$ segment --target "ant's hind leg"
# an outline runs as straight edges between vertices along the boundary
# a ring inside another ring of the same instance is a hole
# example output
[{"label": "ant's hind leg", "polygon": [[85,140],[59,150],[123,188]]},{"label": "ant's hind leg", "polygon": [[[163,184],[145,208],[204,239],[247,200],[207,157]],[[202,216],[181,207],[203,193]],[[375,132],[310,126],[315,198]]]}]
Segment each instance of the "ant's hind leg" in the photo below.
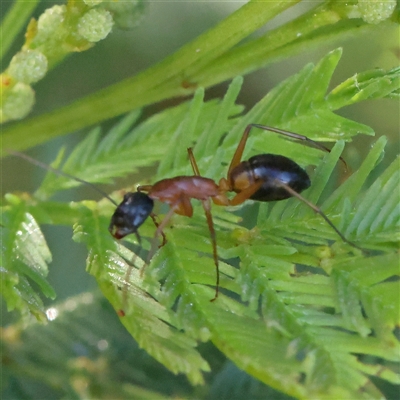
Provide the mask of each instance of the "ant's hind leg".
[{"label": "ant's hind leg", "polygon": [[213,222],[211,211],[211,203],[209,199],[201,201],[204,209],[210,234],[212,244],[213,252],[213,256],[214,262],[216,269],[216,281],[215,294],[214,298],[209,301],[214,301],[217,299],[219,292],[219,282],[220,278],[219,273],[219,266],[217,248],[216,239],[216,235]]},{"label": "ant's hind leg", "polygon": [[311,208],[315,212],[321,216],[325,221],[337,234],[343,241],[351,246],[360,250],[364,253],[368,254],[368,251],[358,246],[346,238],[332,222],[320,208],[306,199],[297,192],[287,185],[282,182],[278,182],[280,186],[286,190],[291,196],[295,197]]}]

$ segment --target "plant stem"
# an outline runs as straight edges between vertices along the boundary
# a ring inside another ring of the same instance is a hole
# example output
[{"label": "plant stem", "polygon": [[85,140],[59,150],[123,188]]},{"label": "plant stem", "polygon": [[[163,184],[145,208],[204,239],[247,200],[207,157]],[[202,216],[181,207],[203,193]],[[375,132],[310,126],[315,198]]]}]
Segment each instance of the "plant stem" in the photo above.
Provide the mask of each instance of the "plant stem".
[{"label": "plant stem", "polygon": [[0,28],[1,30],[0,58],[2,60],[4,55],[6,54],[14,40],[17,35],[26,24],[26,21],[30,18],[33,11],[41,0],[32,0],[28,1],[24,0],[16,0],[11,6],[3,20]]},{"label": "plant stem", "polygon": [[202,69],[196,67],[187,73],[189,77],[194,76],[202,82],[209,84],[210,80],[217,81],[222,81],[227,79],[227,71],[229,71],[229,77],[249,72],[262,67],[271,62],[271,54],[279,55],[283,57],[287,55],[284,46],[290,45],[292,49],[299,48],[298,53],[304,46],[297,46],[303,41],[309,42],[313,38],[315,39],[316,33],[320,28],[335,24],[341,19],[338,13],[328,8],[326,4],[322,4],[317,6],[294,20],[267,33],[263,36],[238,47],[232,49],[213,61],[212,65],[209,65]]}]

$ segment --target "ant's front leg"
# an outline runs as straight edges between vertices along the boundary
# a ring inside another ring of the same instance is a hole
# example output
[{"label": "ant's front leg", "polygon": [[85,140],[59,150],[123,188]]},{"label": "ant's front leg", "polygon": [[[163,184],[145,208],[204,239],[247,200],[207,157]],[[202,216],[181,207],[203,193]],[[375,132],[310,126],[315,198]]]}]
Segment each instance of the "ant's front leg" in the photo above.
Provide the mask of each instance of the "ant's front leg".
[{"label": "ant's front leg", "polygon": [[[141,185],[137,187],[137,191],[140,192],[150,192],[153,187],[152,185]],[[157,220],[157,215],[154,213],[152,212],[149,214],[156,228],[156,232],[159,228],[160,223]],[[166,238],[165,234],[162,230],[160,233],[163,239],[162,240],[162,244],[158,247],[163,247],[166,243]]]},{"label": "ant's front leg", "polygon": [[[165,234],[164,234],[163,230],[171,218],[174,213],[174,208],[173,210],[172,206],[164,218],[161,222],[162,223],[155,222],[157,228],[153,238],[151,242],[150,250],[149,250],[146,262],[143,266],[140,271],[140,276],[143,276],[146,267],[150,262],[152,258],[156,252],[158,245],[157,247],[157,242],[158,236],[162,235],[164,239],[162,245],[159,247],[162,247],[166,242]],[[155,220],[152,217],[153,221]],[[165,243],[164,241],[165,238]]]},{"label": "ant's front leg", "polygon": [[[150,216],[153,222],[156,227],[156,229],[158,229],[160,224],[157,220],[157,215],[153,213],[151,213]],[[167,241],[165,233],[162,230],[160,233],[163,239],[162,238],[162,242],[159,246],[159,248],[163,247],[166,243]]]}]

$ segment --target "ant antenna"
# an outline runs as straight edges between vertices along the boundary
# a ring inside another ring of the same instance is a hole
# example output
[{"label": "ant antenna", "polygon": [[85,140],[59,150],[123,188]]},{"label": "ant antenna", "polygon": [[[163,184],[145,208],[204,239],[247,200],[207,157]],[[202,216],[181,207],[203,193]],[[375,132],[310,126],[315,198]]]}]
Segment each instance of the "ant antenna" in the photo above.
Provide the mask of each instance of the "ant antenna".
[{"label": "ant antenna", "polygon": [[58,169],[52,167],[33,158],[23,153],[16,151],[8,150],[9,153],[20,158],[24,159],[34,165],[41,167],[41,168],[52,172],[57,175],[66,177],[73,180],[86,185],[90,187],[106,198],[116,206],[118,205],[108,194],[99,188],[95,185],[89,182],[69,174]]},{"label": "ant antenna", "polygon": [[[54,168],[31,157],[23,153],[16,151],[9,150],[8,152],[13,155],[21,158],[41,168],[52,172],[57,175],[66,177],[90,187],[109,200],[113,204],[118,208],[118,204],[106,193],[95,185],[89,182],[67,173],[61,170]],[[122,299],[124,309],[127,302],[127,283],[130,277],[133,268],[129,265],[125,277],[125,283],[122,294],[123,300]],[[125,313],[123,309],[121,309],[116,312],[120,317],[124,317]],[[141,238],[138,232],[136,230],[135,235],[140,246],[141,244]]]}]

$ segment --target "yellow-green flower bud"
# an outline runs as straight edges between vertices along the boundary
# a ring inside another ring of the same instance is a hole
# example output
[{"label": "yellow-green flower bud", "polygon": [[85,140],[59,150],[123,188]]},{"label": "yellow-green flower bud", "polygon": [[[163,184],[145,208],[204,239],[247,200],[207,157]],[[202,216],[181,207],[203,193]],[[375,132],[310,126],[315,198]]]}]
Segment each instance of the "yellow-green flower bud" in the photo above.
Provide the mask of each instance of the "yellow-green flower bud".
[{"label": "yellow-green flower bud", "polygon": [[34,104],[35,100],[35,94],[32,88],[28,85],[24,83],[19,82],[8,91],[4,96],[0,113],[0,121],[4,122],[8,120],[13,120],[20,119],[26,116],[31,110]]},{"label": "yellow-green flower bud", "polygon": [[108,1],[103,3],[101,7],[108,10],[112,13],[114,21],[117,27],[123,29],[131,29],[138,25],[139,22],[144,13],[146,2],[143,0],[130,0],[128,1],[121,1],[115,2]]},{"label": "yellow-green flower bud", "polygon": [[81,36],[90,42],[96,42],[101,40],[105,38],[110,32],[112,28],[113,24],[113,19],[111,14],[109,11],[102,9],[91,9],[81,17],[79,21],[77,26],[78,32]]},{"label": "yellow-green flower bud", "polygon": [[361,14],[362,19],[366,22],[372,24],[377,24],[389,18],[392,14],[396,6],[396,0],[358,0],[358,7]]},{"label": "yellow-green flower bud", "polygon": [[53,34],[59,27],[63,22],[65,18],[66,10],[66,5],[59,6],[57,5],[45,10],[45,12],[39,17],[38,22],[38,35],[40,38],[42,40],[53,35]]},{"label": "yellow-green flower bud", "polygon": [[47,57],[37,50],[23,50],[25,51],[18,52],[12,59],[8,68],[8,72],[12,77],[18,81],[26,83],[31,83],[36,82],[44,77],[47,71],[48,66]]}]

